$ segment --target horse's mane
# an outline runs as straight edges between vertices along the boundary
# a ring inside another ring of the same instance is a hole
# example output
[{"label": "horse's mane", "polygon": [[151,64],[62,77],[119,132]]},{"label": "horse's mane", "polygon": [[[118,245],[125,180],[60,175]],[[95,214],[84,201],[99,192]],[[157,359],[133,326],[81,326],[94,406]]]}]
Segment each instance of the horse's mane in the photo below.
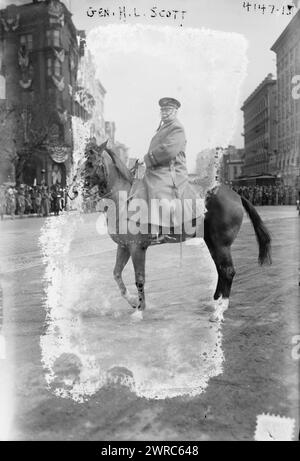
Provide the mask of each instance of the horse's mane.
[{"label": "horse's mane", "polygon": [[112,160],[115,166],[121,175],[131,184],[133,183],[133,176],[131,172],[117,154],[116,154],[110,149],[106,147],[105,146],[105,151],[108,153]]}]

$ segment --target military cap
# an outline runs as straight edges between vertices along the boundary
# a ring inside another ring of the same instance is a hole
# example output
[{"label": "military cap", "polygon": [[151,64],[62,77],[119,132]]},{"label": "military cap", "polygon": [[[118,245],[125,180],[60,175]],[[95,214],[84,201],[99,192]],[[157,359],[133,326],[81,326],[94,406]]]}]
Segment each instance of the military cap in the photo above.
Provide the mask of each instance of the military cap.
[{"label": "military cap", "polygon": [[181,106],[180,102],[175,99],[175,98],[166,97],[159,99],[159,106],[161,107],[165,107],[169,106],[173,107],[177,109]]}]

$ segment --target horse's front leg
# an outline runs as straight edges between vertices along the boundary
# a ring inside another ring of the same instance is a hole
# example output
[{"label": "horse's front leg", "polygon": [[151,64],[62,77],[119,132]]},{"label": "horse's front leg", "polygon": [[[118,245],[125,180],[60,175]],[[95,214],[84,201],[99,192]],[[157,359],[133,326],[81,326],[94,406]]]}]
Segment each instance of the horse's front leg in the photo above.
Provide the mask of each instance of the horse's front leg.
[{"label": "horse's front leg", "polygon": [[138,304],[136,312],[133,314],[133,318],[138,319],[143,319],[143,311],[145,308],[145,295],[144,291],[145,279],[145,269],[146,249],[138,245],[133,246],[131,249],[131,255],[135,272],[135,280],[138,293]]},{"label": "horse's front leg", "polygon": [[128,261],[130,256],[130,252],[127,246],[118,245],[117,252],[116,261],[113,273],[116,282],[120,290],[121,294],[128,302],[135,309],[138,305],[138,298],[130,294],[125,285],[122,278],[122,272]]}]

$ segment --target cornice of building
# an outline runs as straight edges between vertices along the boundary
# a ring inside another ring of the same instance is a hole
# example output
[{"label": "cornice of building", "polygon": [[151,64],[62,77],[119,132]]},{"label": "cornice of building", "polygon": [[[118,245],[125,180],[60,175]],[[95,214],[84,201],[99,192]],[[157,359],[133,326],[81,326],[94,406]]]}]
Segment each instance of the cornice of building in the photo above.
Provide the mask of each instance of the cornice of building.
[{"label": "cornice of building", "polygon": [[277,82],[277,80],[273,77],[274,76],[270,73],[256,88],[244,102],[241,108],[242,111],[244,111],[247,105],[263,90],[267,87],[271,85],[275,85]]},{"label": "cornice of building", "polygon": [[300,25],[300,9],[295,16],[292,19],[275,42],[270,49],[276,53],[277,53],[279,47],[280,47],[290,34],[292,34],[297,30],[299,29]]}]

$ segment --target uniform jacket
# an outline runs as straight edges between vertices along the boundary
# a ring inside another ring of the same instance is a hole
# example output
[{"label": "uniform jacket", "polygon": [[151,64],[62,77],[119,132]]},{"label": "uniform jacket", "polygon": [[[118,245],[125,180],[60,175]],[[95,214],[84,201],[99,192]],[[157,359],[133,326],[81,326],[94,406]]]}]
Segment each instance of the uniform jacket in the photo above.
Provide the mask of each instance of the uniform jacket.
[{"label": "uniform jacket", "polygon": [[[185,205],[186,212],[183,219],[175,217],[172,226],[180,225],[181,221],[189,221],[193,218],[199,216],[202,212],[202,208],[198,212],[195,206],[196,193],[188,179],[188,174],[186,166],[186,158],[185,154],[186,140],[184,129],[181,123],[176,119],[162,125],[153,137],[150,143],[148,151],[144,158],[146,169],[144,177],[136,186],[136,191],[133,198],[145,198],[150,208],[151,199],[167,199],[170,201],[179,198],[182,204],[184,199],[192,199],[194,204],[189,206]],[[168,226],[169,224],[164,222],[162,217],[152,207],[152,212],[149,218],[149,222],[159,225]]]},{"label": "uniform jacket", "polygon": [[171,161],[175,161],[178,165],[182,163],[186,172],[185,161],[185,155],[186,139],[184,129],[180,122],[176,119],[173,120],[162,125],[153,137],[150,144],[147,155],[145,155],[144,160],[147,167],[151,169],[160,167],[169,166]]}]

